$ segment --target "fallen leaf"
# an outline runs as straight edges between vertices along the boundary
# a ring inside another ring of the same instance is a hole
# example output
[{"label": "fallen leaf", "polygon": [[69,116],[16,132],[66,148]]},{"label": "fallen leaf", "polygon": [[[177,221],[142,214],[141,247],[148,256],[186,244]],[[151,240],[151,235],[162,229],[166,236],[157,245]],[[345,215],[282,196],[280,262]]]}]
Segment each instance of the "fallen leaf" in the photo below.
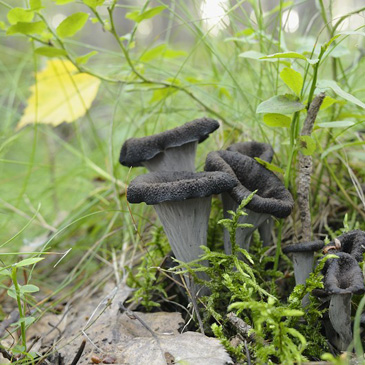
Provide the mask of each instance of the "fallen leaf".
[{"label": "fallen leaf", "polygon": [[97,78],[85,73],[79,73],[75,66],[69,61],[65,60],[48,60],[45,69],[37,73],[36,78],[36,84],[31,87],[31,95],[28,100],[28,104],[21,119],[16,128],[17,130],[29,124],[36,123],[42,123],[56,126],[64,122],[70,123],[83,116],[87,112],[96,96],[101,81]]}]

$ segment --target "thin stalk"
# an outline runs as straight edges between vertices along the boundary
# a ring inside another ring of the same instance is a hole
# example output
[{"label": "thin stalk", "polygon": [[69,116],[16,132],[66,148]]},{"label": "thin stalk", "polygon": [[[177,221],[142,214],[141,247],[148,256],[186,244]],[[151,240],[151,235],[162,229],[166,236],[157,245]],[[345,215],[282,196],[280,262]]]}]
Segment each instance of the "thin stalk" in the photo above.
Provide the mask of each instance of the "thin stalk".
[{"label": "thin stalk", "polygon": [[[14,286],[16,294],[16,298],[19,312],[20,320],[24,319],[24,314],[22,305],[21,300],[21,293],[20,288],[17,281],[17,268],[13,266],[11,276]],[[22,345],[24,349],[25,351],[26,349],[26,337],[25,324],[23,320],[21,323],[21,333]]]}]

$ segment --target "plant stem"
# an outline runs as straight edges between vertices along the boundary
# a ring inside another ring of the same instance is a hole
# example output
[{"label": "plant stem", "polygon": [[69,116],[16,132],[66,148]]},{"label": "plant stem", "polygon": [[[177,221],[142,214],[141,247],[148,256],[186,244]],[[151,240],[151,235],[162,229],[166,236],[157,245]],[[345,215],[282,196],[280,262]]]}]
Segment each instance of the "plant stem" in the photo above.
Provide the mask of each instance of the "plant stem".
[{"label": "plant stem", "polygon": [[14,267],[12,269],[12,273],[11,277],[13,282],[16,294],[16,298],[19,312],[20,320],[24,320],[21,323],[21,331],[22,345],[24,348],[24,352],[26,349],[26,336],[24,318],[24,314],[21,301],[21,295],[20,288],[17,281],[17,269],[18,268]]}]

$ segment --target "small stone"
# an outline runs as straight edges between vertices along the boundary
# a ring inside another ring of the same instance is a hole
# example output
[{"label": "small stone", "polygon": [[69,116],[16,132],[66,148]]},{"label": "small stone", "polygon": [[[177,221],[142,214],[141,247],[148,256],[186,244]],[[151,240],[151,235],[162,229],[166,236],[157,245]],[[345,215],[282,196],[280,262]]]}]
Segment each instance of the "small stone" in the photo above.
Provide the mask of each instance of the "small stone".
[{"label": "small stone", "polygon": [[101,359],[95,355],[94,354],[91,358],[91,362],[95,364],[98,364],[102,362],[102,359]]},{"label": "small stone", "polygon": [[116,362],[116,358],[115,358],[111,356],[106,356],[103,360],[103,364],[114,364]]}]

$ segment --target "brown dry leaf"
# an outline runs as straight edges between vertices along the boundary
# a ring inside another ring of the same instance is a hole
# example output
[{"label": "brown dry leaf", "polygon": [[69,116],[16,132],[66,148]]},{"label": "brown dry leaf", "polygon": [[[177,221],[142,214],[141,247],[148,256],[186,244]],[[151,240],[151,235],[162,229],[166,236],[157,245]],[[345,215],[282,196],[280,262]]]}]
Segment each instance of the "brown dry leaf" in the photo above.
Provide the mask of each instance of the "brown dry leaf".
[{"label": "brown dry leaf", "polygon": [[28,100],[28,104],[20,121],[17,126],[17,130],[29,124],[38,123],[49,124],[53,126],[57,126],[63,122],[72,122],[84,115],[90,107],[96,96],[100,83],[100,79],[85,73],[79,73],[76,68],[70,61],[64,60],[48,60],[45,69],[37,73],[36,80],[36,84],[31,87],[31,95]]}]

